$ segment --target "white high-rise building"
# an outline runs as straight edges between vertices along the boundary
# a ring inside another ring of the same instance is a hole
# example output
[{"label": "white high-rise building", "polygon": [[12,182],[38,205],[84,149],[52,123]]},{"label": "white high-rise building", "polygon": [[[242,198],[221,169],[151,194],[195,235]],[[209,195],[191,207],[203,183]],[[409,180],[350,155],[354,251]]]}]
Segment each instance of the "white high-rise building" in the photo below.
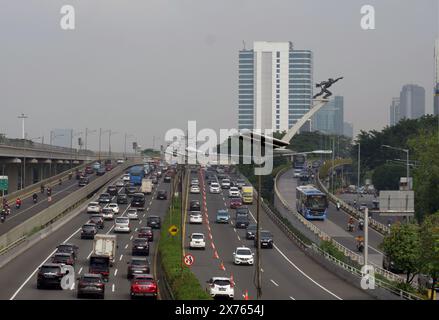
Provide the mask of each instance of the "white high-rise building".
[{"label": "white high-rise building", "polygon": [[308,50],[294,50],[291,42],[277,42],[255,41],[252,50],[240,50],[239,55],[239,112],[238,121],[239,129],[271,129],[275,131],[284,131],[290,128],[309,110],[312,102],[313,89],[312,68],[312,52]]}]

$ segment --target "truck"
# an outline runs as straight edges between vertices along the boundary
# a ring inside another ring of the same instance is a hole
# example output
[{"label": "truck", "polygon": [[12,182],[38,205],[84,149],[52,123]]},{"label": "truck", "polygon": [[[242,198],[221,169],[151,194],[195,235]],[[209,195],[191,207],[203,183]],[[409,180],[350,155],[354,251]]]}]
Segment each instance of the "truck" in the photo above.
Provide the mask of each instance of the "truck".
[{"label": "truck", "polygon": [[151,194],[152,192],[153,184],[151,179],[142,179],[142,182],[140,192],[144,193],[145,194]]},{"label": "truck", "polygon": [[92,253],[90,257],[89,266],[89,273],[100,274],[103,276],[106,281],[108,281],[110,271],[110,267],[112,267],[115,260],[117,244],[116,239],[117,239],[116,235],[96,234],[93,243],[93,249]]},{"label": "truck", "polygon": [[253,187],[251,186],[243,186],[242,189],[242,203],[245,204],[252,204],[253,202]]}]

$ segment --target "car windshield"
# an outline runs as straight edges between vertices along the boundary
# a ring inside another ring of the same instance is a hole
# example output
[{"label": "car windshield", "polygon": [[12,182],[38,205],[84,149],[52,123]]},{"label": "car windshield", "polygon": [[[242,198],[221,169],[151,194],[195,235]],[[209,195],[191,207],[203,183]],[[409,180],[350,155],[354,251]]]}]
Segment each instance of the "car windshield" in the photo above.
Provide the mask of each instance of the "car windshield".
[{"label": "car windshield", "polygon": [[80,281],[82,282],[91,283],[102,282],[102,280],[100,278],[96,277],[89,277],[83,276],[85,277],[82,277]]},{"label": "car windshield", "polygon": [[200,234],[193,234],[192,237],[192,239],[204,239],[204,236]]},{"label": "car windshield", "polygon": [[128,224],[129,223],[129,219],[125,218],[116,218],[116,223],[124,224]]},{"label": "car windshield", "polygon": [[138,245],[147,244],[148,242],[147,240],[139,238],[137,238],[133,240],[133,244]]},{"label": "car windshield", "polygon": [[228,286],[230,285],[230,281],[228,280],[218,279],[213,282],[215,285],[222,286]]},{"label": "car windshield", "polygon": [[128,214],[132,214],[133,215],[137,214],[137,210],[128,210]]},{"label": "car windshield", "polygon": [[134,282],[134,284],[139,285],[151,285],[153,284],[152,280],[148,279],[136,279]]},{"label": "car windshield", "polygon": [[69,256],[59,255],[55,255],[52,260],[61,262],[65,262],[69,260],[70,257]]},{"label": "car windshield", "polygon": [[257,227],[256,225],[249,225],[247,228],[248,231],[255,231]]},{"label": "car windshield", "polygon": [[251,250],[249,249],[237,249],[236,254],[239,255],[251,255]]},{"label": "car windshield", "polygon": [[148,264],[146,260],[142,260],[135,259],[131,260],[131,265],[140,266],[144,266]]},{"label": "car windshield", "polygon": [[73,251],[72,247],[70,246],[65,245],[61,245],[57,247],[57,251],[60,252],[69,252]]},{"label": "car windshield", "polygon": [[89,206],[96,206],[100,205],[96,202],[93,202],[89,203]]},{"label": "car windshield", "polygon": [[[108,208],[101,209],[103,210],[101,211],[105,214],[106,213],[113,213],[113,209],[112,209],[108,207]],[[98,216],[97,218],[99,218]]]},{"label": "car windshield", "polygon": [[219,186],[218,183],[212,183],[211,186],[214,187],[218,187]]},{"label": "car windshield", "polygon": [[269,232],[265,231],[261,231],[261,237],[267,238],[271,238],[272,236],[273,235]]},{"label": "car windshield", "polygon": [[228,213],[223,211],[221,211],[216,214],[219,216],[228,216]]},{"label": "car windshield", "polygon": [[47,266],[43,266],[42,268],[41,266],[41,273],[58,273],[60,272],[60,268],[58,267],[52,266],[54,267],[50,266],[51,267]]},{"label": "car windshield", "polygon": [[142,233],[146,233],[151,231],[151,228],[149,227],[142,227],[139,232]]},{"label": "car windshield", "polygon": [[136,194],[133,196],[133,200],[136,201],[144,201],[145,199],[144,195],[143,194],[141,195]]},{"label": "car windshield", "polygon": [[84,230],[88,230],[86,231],[90,230],[94,230],[95,228],[95,226],[91,225],[85,225],[81,228]]},{"label": "car windshield", "polygon": [[105,193],[103,194],[101,194],[100,197],[103,198],[108,198],[111,196],[109,194]]},{"label": "car windshield", "polygon": [[100,268],[104,270],[109,266],[109,259],[107,258],[95,257],[91,257],[90,260],[90,266],[92,266],[97,269],[98,268]]},{"label": "car windshield", "polygon": [[148,217],[148,220],[151,221],[157,222],[161,219],[158,217],[150,216],[152,217]]},{"label": "car windshield", "polygon": [[311,208],[312,209],[323,209],[327,207],[327,203],[326,196],[322,195],[320,196],[316,196],[308,197],[307,200],[307,207]]}]

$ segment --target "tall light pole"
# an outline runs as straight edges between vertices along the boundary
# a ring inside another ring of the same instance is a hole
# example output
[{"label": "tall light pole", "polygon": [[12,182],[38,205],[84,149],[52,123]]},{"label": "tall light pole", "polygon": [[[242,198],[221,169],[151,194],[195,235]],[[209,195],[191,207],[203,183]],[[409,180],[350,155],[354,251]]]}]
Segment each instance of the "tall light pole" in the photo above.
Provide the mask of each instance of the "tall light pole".
[{"label": "tall light pole", "polygon": [[124,159],[126,159],[126,154],[127,138],[135,137],[134,136],[134,135],[125,133],[124,140]]},{"label": "tall light pole", "polygon": [[407,149],[395,147],[388,145],[382,145],[382,147],[396,150],[405,152],[406,154],[406,166],[407,184],[407,190],[410,190],[409,176],[410,172],[409,165],[409,149]]},{"label": "tall light pole", "polygon": [[110,129],[108,130],[109,136],[109,159],[111,159],[111,136],[118,133],[118,132],[113,131]]},{"label": "tall light pole", "polygon": [[75,134],[73,129],[71,129],[71,136],[70,134],[71,141],[70,145],[71,151],[71,155],[70,168],[74,167],[73,166],[73,138],[82,134],[84,132],[76,132]]},{"label": "tall light pole", "polygon": [[96,130],[91,130],[91,131],[87,128],[86,127],[85,134],[85,143],[84,150],[87,150],[88,144],[88,134],[96,133],[98,131]]},{"label": "tall light pole", "polygon": [[25,119],[29,117],[23,113],[17,117],[22,120],[22,139],[25,139]]}]

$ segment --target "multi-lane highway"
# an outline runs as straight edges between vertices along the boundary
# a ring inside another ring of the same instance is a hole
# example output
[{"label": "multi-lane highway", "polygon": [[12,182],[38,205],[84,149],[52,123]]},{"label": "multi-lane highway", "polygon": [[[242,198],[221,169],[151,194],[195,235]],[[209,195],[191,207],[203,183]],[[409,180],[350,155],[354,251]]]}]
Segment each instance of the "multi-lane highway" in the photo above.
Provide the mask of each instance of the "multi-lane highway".
[{"label": "multi-lane highway", "polygon": [[[189,212],[186,212],[185,224],[185,240],[193,232],[203,232],[206,238],[206,250],[189,250],[189,240],[185,241],[185,253],[189,252],[194,255],[195,261],[191,268],[203,286],[207,286],[205,282],[214,276],[232,277],[235,284],[235,299],[243,299],[247,291],[250,299],[256,299],[255,278],[255,266],[234,265],[232,252],[239,246],[247,246],[255,253],[254,240],[246,240],[245,229],[234,229],[234,209],[229,209],[228,190],[222,190],[220,194],[209,194],[209,187],[204,178],[204,170],[196,174],[191,172],[191,178],[198,178],[201,189],[201,194],[189,194],[189,200],[196,199],[200,200],[203,219],[203,225],[189,224]],[[262,275],[262,299],[284,300],[309,299],[372,299],[365,292],[350,285],[326,270],[306,255],[290,240],[283,233],[262,210],[261,215],[261,223],[262,229],[270,230],[273,234],[274,240],[274,249],[262,249],[261,269]],[[215,224],[216,212],[221,209],[227,209],[231,213],[232,221],[228,224]],[[254,204],[249,206],[252,223],[255,223],[256,205]],[[232,180],[237,180],[237,176],[231,175]]]},{"label": "multi-lane highway", "polygon": [[[0,224],[0,234],[3,234],[39,212],[47,208],[48,206],[60,201],[73,192],[77,191],[80,187],[78,185],[78,180],[73,176],[71,180],[64,180],[61,185],[57,184],[52,187],[51,201],[49,204],[46,189],[44,193],[37,191],[38,198],[37,203],[34,203],[32,196],[22,200],[21,208],[17,209],[14,204],[10,204],[11,212],[6,218],[5,222]],[[97,178],[95,174],[91,175],[88,175],[90,182]]]},{"label": "multi-lane highway", "polygon": [[[79,247],[79,256],[75,264],[75,272],[78,276],[88,271],[88,261],[92,251],[92,240],[80,239],[81,226],[88,221],[90,215],[86,213],[86,204],[79,209],[81,213],[48,237],[40,241],[29,250],[20,255],[0,270],[0,286],[3,288],[0,293],[0,299],[28,299],[37,300],[76,299],[76,289],[74,285],[68,290],[40,290],[36,288],[36,280],[38,267],[49,261],[55,250],[56,246],[62,243],[73,243]],[[156,200],[156,192],[161,189],[169,192],[170,184],[159,182],[152,195],[146,196],[145,211],[139,213],[139,220],[132,220],[130,224],[132,231],[127,234],[117,234],[117,243],[118,247],[114,265],[111,269],[109,280],[106,284],[105,299],[130,299],[130,282],[127,278],[127,264],[131,257],[131,246],[132,240],[141,226],[146,226],[146,219],[149,214],[159,215],[163,219],[169,205],[168,200]],[[154,230],[154,240],[151,244],[148,258],[150,262],[152,275],[156,272],[155,265],[156,248],[160,235],[160,230]],[[113,234],[113,221],[105,221],[105,227],[98,233]],[[124,216],[131,205],[120,205],[120,212],[117,216]],[[98,194],[90,200],[97,200]],[[118,192],[123,192],[121,188]]]},{"label": "multi-lane highway", "polygon": [[[355,236],[363,235],[363,232],[356,227],[354,232],[347,232],[347,225],[350,215],[342,210],[338,211],[334,205],[331,202],[329,205],[327,219],[324,221],[310,221],[321,230],[332,237],[335,240],[352,251],[357,252]],[[296,208],[296,195],[297,179],[293,177],[293,169],[290,169],[280,176],[277,181],[277,187],[281,195],[287,202],[291,208]],[[369,228],[369,259],[380,267],[382,265],[383,253],[379,248],[379,244],[383,241],[383,235],[371,228]],[[295,219],[293,216],[285,216],[290,220]],[[355,221],[355,222],[358,227],[358,221]]]}]

